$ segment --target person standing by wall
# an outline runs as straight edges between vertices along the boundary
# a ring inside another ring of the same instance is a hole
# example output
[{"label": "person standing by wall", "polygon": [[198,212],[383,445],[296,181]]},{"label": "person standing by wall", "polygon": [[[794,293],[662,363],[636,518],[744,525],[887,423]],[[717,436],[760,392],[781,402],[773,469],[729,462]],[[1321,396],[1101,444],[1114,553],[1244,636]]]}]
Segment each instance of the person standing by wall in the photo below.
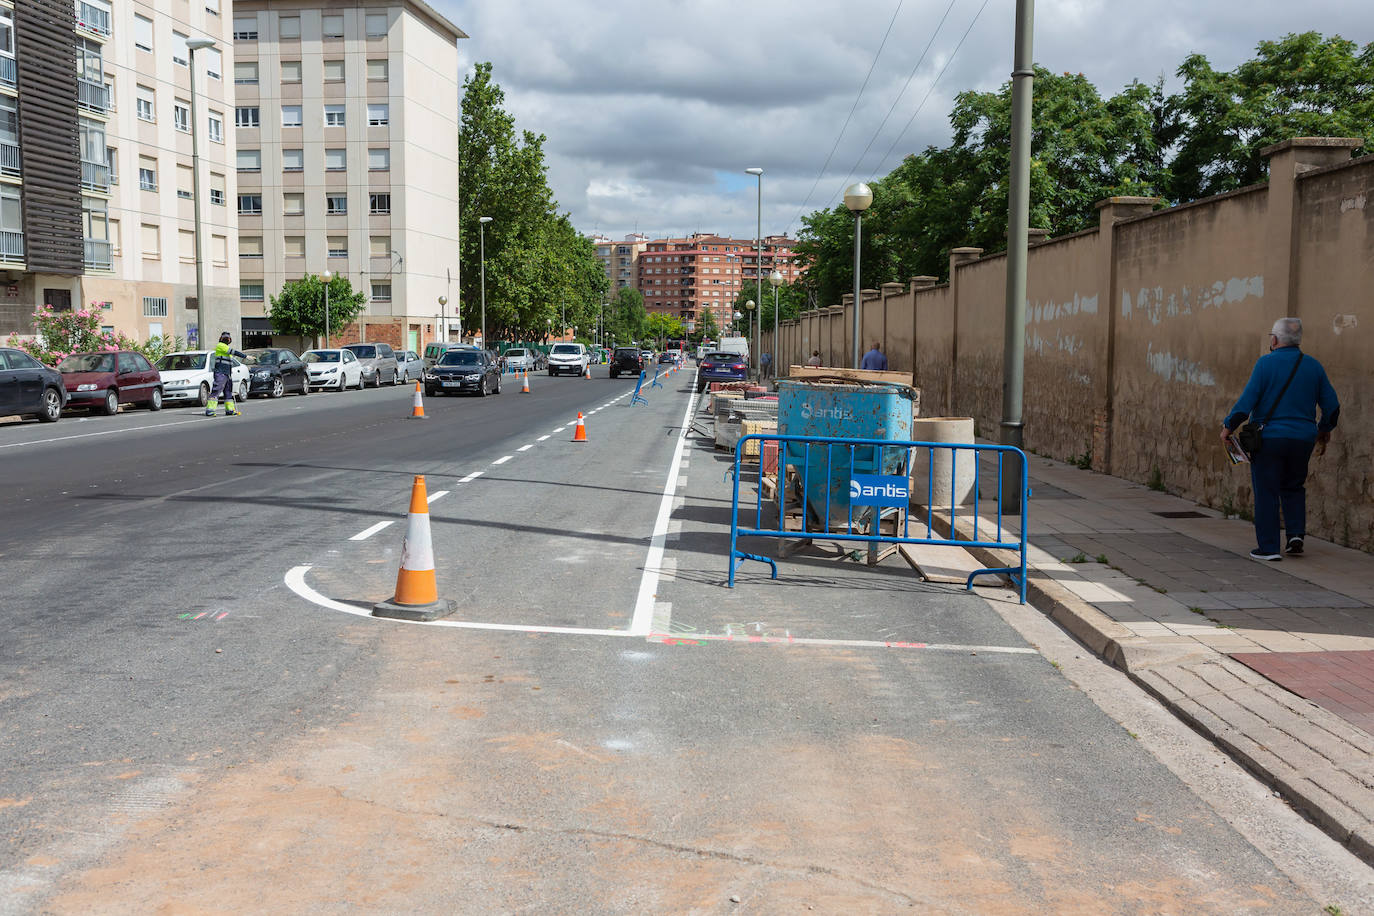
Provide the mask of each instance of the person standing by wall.
[{"label": "person standing by wall", "polygon": [[870,349],[863,357],[859,368],[866,370],[885,371],[889,368],[886,356],[881,352],[880,343],[876,340]]},{"label": "person standing by wall", "polygon": [[[1257,360],[1247,385],[1222,425],[1221,438],[1225,446],[1247,417],[1262,425],[1262,445],[1250,455],[1257,547],[1249,552],[1252,558],[1265,561],[1280,561],[1280,511],[1286,537],[1286,553],[1299,557],[1304,551],[1305,525],[1305,484],[1311,454],[1323,455],[1339,416],[1339,401],[1320,362],[1301,352],[1302,324],[1298,318],[1282,318],[1274,323],[1269,336],[1269,353]],[[1315,418],[1317,408],[1321,410],[1320,422]]]},{"label": "person standing by wall", "polygon": [[823,363],[819,350],[813,350],[812,354],[807,361],[807,366],[812,367],[821,367]]},{"label": "person standing by wall", "polygon": [[771,365],[771,354],[768,352],[763,352],[760,356],[760,374],[761,378],[765,378],[769,377]]}]

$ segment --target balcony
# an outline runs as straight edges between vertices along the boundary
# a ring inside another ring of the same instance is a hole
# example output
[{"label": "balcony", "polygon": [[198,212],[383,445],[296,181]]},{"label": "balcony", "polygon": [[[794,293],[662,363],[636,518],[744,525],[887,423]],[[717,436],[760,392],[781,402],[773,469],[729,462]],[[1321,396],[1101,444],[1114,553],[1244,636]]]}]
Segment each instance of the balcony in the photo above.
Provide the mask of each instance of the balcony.
[{"label": "balcony", "polygon": [[0,261],[23,263],[25,256],[24,235],[22,231],[16,231],[0,230]]},{"label": "balcony", "polygon": [[17,144],[6,141],[0,141],[0,174],[17,178],[22,172],[22,164],[20,148]]},{"label": "balcony", "polygon": [[107,164],[83,161],[81,163],[82,177],[81,185],[83,189],[104,192],[108,192],[110,187],[110,171]]},{"label": "balcony", "polygon": [[111,36],[111,10],[93,4],[76,0],[76,26],[83,31],[102,38],[107,38]]},{"label": "balcony", "polygon": [[79,106],[89,111],[104,114],[110,110],[108,89],[104,85],[79,78],[78,83],[78,102]]},{"label": "balcony", "polygon": [[113,270],[112,249],[112,243],[106,240],[102,240],[86,238],[84,242],[84,267],[88,269],[103,270]]},{"label": "balcony", "polygon": [[0,56],[0,85],[6,86],[10,88],[17,88],[17,65],[14,58],[5,56]]}]

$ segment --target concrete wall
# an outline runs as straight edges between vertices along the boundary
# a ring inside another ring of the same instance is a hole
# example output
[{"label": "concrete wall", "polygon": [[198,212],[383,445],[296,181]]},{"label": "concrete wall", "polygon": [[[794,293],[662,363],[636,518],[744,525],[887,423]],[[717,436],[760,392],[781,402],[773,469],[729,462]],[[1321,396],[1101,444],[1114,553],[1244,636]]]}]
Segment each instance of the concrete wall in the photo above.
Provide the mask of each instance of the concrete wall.
[{"label": "concrete wall", "polygon": [[[1308,533],[1374,551],[1374,374],[1370,370],[1374,324],[1374,156],[1349,160],[1358,141],[1306,137],[1270,147],[1270,183],[1156,213],[1154,199],[1114,198],[1100,203],[1100,228],[1031,247],[1028,260],[1024,415],[1026,448],[1055,458],[1091,462],[1092,469],[1164,488],[1216,508],[1246,510],[1252,505],[1248,468],[1229,464],[1218,442],[1218,428],[1266,347],[1268,329],[1279,316],[1304,319],[1304,351],[1323,363],[1342,402],[1341,423],[1326,457],[1314,461],[1308,488]],[[1006,283],[1006,255],[983,256],[979,249],[954,249],[948,285],[930,286],[924,277],[864,294],[862,349],[880,339],[893,369],[913,369],[926,414],[973,416],[979,437],[998,439],[1001,416]],[[852,304],[807,312],[781,329],[784,359],[794,365],[818,348],[826,364],[848,366]]]}]

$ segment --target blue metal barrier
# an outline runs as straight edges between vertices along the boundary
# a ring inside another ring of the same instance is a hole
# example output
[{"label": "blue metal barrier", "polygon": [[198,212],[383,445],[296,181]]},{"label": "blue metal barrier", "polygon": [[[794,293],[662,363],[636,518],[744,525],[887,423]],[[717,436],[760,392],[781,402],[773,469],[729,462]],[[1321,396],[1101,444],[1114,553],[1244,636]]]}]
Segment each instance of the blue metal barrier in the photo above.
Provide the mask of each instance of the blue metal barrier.
[{"label": "blue metal barrier", "polygon": [[[1020,449],[1010,446],[761,434],[742,436],[735,449],[728,587],[733,587],[736,572],[746,559],[769,564],[776,580],[777,566],[773,559],[739,550],[739,537],[856,541],[875,546],[880,543],[972,547],[1018,550],[1020,566],[978,569],[968,576],[965,589],[971,590],[975,576],[1007,574],[1018,588],[1021,604],[1026,602],[1026,538],[1029,489],[1026,456]],[[956,482],[959,454],[970,451],[974,469],[972,505],[964,508],[965,517],[972,514],[972,540],[958,540],[956,525],[960,517],[956,488],[951,485],[950,538],[941,538],[933,532],[933,512],[939,507],[932,506],[936,450],[950,451],[950,480]],[[777,528],[764,527],[763,486],[758,486],[752,527],[740,527],[741,461],[748,441],[758,442],[761,475],[765,442],[777,442],[778,455]],[[906,510],[910,500],[909,482],[917,451],[926,450],[927,481],[926,516],[923,537],[912,535],[910,512],[903,512],[900,532],[882,533],[882,521],[894,518],[896,509]],[[996,518],[994,538],[980,538],[978,504],[982,491],[980,453],[996,454]],[[1018,459],[1021,501],[1019,535],[1005,530],[1003,524],[1002,485],[1005,460],[1010,454]],[[787,467],[799,469],[795,486],[800,491],[801,525],[799,530],[784,529],[788,500]],[[905,485],[876,483],[884,479],[905,481]],[[831,530],[839,520],[842,530]],[[848,488],[836,493],[837,484]]]},{"label": "blue metal barrier", "polygon": [[637,404],[648,406],[648,401],[640,392],[646,378],[645,370],[641,370],[629,406],[634,406]]}]

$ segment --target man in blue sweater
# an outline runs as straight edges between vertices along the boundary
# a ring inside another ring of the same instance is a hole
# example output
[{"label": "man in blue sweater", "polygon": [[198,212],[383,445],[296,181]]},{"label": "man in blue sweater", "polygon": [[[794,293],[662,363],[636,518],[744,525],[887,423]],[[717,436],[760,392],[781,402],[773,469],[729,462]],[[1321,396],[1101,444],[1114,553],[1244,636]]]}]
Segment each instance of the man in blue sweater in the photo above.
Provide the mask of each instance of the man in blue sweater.
[{"label": "man in blue sweater", "polygon": [[[1257,547],[1249,553],[1254,560],[1280,561],[1280,508],[1287,538],[1285,551],[1291,556],[1302,555],[1305,532],[1305,482],[1312,452],[1322,455],[1339,418],[1339,401],[1319,361],[1300,352],[1302,325],[1299,318],[1283,318],[1275,322],[1270,334],[1270,352],[1258,360],[1244,391],[1224,421],[1221,435],[1224,445],[1247,418],[1263,424],[1263,447],[1250,456]],[[1320,406],[1320,423],[1314,416]]]}]

